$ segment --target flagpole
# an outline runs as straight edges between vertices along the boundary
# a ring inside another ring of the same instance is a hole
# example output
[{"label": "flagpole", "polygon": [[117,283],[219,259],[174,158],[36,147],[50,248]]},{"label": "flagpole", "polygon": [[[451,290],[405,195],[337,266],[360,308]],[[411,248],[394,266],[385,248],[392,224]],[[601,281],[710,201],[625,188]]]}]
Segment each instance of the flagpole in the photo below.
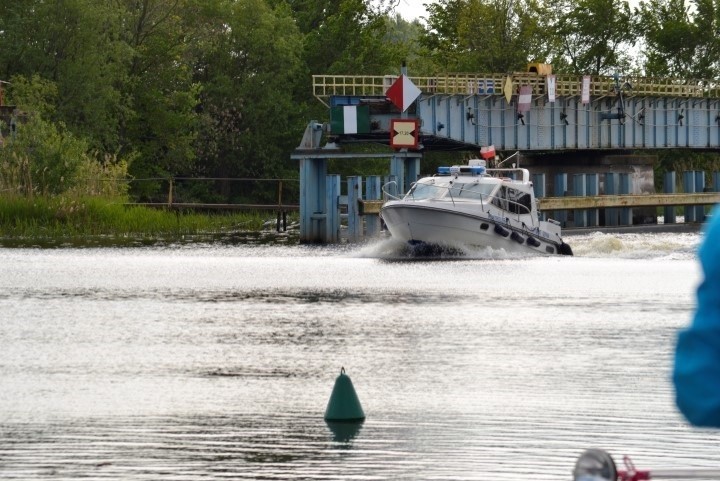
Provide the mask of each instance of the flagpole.
[{"label": "flagpole", "polygon": [[[407,69],[406,60],[403,60],[401,66],[401,75],[403,76],[407,76]],[[404,119],[408,118],[408,114],[407,114],[406,110],[402,110],[401,114],[401,118]],[[407,151],[407,149],[402,149],[402,151]]]}]

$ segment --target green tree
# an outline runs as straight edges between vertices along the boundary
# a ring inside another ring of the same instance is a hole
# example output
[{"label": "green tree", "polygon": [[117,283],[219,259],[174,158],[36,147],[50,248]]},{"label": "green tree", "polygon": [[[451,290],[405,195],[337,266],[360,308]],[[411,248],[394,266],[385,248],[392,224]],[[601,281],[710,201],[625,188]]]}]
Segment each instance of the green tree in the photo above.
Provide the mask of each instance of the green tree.
[{"label": "green tree", "polygon": [[3,2],[0,10],[0,78],[16,75],[38,75],[55,83],[58,93],[54,120],[63,121],[75,135],[87,138],[95,148],[112,149],[118,145],[118,126],[126,111],[120,88],[126,80],[125,72],[130,53],[119,37],[119,13],[107,2],[97,2],[93,0],[62,0],[51,2],[39,0],[19,0],[11,2]]},{"label": "green tree", "polygon": [[712,79],[717,79],[720,66],[720,0],[694,0],[695,12],[692,18],[700,40],[697,44],[697,61],[692,73],[699,78]]},{"label": "green tree", "polygon": [[463,50],[459,40],[458,31],[458,25],[462,10],[465,6],[465,0],[441,0],[427,6],[428,14],[427,28],[420,40],[421,44],[428,51],[428,56],[438,67],[440,71],[456,71]]},{"label": "green tree", "polygon": [[22,114],[22,122],[19,126],[16,133],[0,150],[0,186],[2,190],[13,191],[29,196],[38,195],[53,195],[65,192],[82,181],[76,174],[80,166],[86,158],[88,145],[86,141],[73,135],[62,122],[52,122],[45,120],[42,116],[53,117],[57,95],[57,88],[54,83],[36,76],[29,78],[15,75],[12,79],[9,100],[27,113]]},{"label": "green tree", "polygon": [[288,3],[299,28],[304,37],[304,60],[309,71],[314,74],[342,74],[351,75],[374,74],[385,71],[391,64],[399,65],[402,53],[397,52],[385,41],[387,32],[386,15],[391,7],[381,1],[376,9],[372,7],[373,2],[366,0],[271,0],[272,4]]},{"label": "green tree", "polygon": [[[408,22],[398,14],[391,14],[386,17],[386,31],[384,42],[390,45],[395,54],[393,58],[397,61],[405,60],[409,68],[410,74],[419,76],[436,74],[437,70],[425,55],[426,53],[420,43],[420,40],[424,32],[424,26],[417,20]],[[385,71],[377,73],[393,72],[397,72],[397,64],[387,66]]]},{"label": "green tree", "polygon": [[641,2],[637,11],[638,19],[637,23],[644,42],[644,52],[645,56],[644,69],[647,76],[658,76],[685,77],[696,72],[697,55],[700,41],[702,36],[690,17],[690,9],[684,0],[650,0],[646,2]]},{"label": "green tree", "polygon": [[122,13],[124,29],[122,35],[132,54],[123,91],[124,96],[128,99],[130,115],[125,116],[121,128],[122,150],[134,152],[136,159],[131,166],[131,172],[138,177],[151,177],[186,174],[193,170],[195,162],[194,142],[197,130],[197,114],[195,110],[199,101],[200,85],[194,81],[194,57],[200,48],[196,45],[206,34],[207,21],[205,13],[212,3],[193,0],[116,0],[118,10]]},{"label": "green tree", "polygon": [[20,173],[21,171],[25,194],[53,195],[63,193],[82,181],[76,174],[89,148],[85,141],[76,137],[60,123],[47,122],[38,115],[32,113],[19,130],[14,140],[0,152],[4,170],[13,165]]},{"label": "green tree", "polygon": [[0,191],[13,192],[31,197],[35,195],[51,196],[62,194],[73,196],[98,195],[124,198],[126,191],[127,161],[112,154],[102,153],[90,147],[86,139],[76,136],[60,121],[47,121],[55,116],[58,91],[55,83],[36,75],[31,77],[13,76],[9,93],[9,102],[20,109],[18,130],[0,147]]},{"label": "green tree", "polygon": [[8,99],[11,105],[16,105],[24,112],[30,112],[46,119],[52,119],[55,115],[55,111],[58,98],[58,88],[55,82],[42,78],[38,74],[30,76],[17,75],[11,78],[9,94]]},{"label": "green tree", "polygon": [[428,29],[422,41],[423,45],[428,48],[435,63],[448,71],[493,72],[524,71],[529,60],[539,60],[544,61],[550,51],[547,39],[547,27],[544,23],[548,17],[547,10],[543,3],[533,0],[442,0],[429,7]]},{"label": "green tree", "polygon": [[503,0],[491,2],[476,0],[469,3],[459,25],[459,36],[470,54],[472,66],[478,66],[484,71],[498,72],[517,71],[524,71],[529,60],[544,60],[547,55],[546,41],[543,33],[546,29],[542,23],[548,16],[542,4],[533,0]]},{"label": "green tree", "polygon": [[631,65],[629,50],[636,42],[636,35],[633,26],[634,18],[628,2],[624,0],[564,0],[559,6],[554,31],[559,40],[560,50],[553,63],[568,73],[581,74],[608,75],[620,71],[627,71]]},{"label": "green tree", "polygon": [[281,177],[289,164],[289,153],[299,142],[305,122],[304,107],[296,102],[295,93],[298,76],[305,73],[302,62],[302,37],[286,5],[281,4],[272,10],[264,0],[241,0],[227,3],[226,15],[221,19],[224,26],[204,48],[206,54],[200,61],[196,79],[204,85],[201,95],[202,121],[196,145],[201,162],[198,173],[223,177]]}]

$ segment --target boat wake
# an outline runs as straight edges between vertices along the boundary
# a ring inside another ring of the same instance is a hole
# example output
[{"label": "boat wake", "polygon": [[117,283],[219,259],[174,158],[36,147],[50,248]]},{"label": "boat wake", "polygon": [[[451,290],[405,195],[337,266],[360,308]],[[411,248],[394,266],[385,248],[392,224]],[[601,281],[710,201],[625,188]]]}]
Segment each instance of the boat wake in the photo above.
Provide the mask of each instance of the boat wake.
[{"label": "boat wake", "polygon": [[637,233],[613,234],[596,232],[589,234],[566,237],[567,242],[571,243],[575,256],[599,258],[656,259],[681,260],[694,258],[702,236],[698,233]]},{"label": "boat wake", "polygon": [[481,260],[496,259],[517,259],[538,257],[538,255],[531,252],[507,252],[502,249],[494,249],[490,247],[477,247],[462,245],[441,245],[420,243],[412,244],[390,238],[364,245],[361,249],[355,252],[356,257],[372,258],[395,261],[452,260],[460,260],[477,259]]},{"label": "boat wake", "polygon": [[[683,260],[695,258],[698,246],[702,238],[700,233],[644,233],[611,234],[597,232],[589,234],[572,236],[565,239],[571,245],[575,257],[634,259],[652,259]],[[449,260],[472,260],[523,259],[543,257],[532,253],[523,253],[509,252],[488,247],[483,248],[461,245],[445,246],[422,244],[413,245],[390,238],[386,238],[365,245],[357,250],[353,250],[353,255],[357,257],[398,261]]]}]

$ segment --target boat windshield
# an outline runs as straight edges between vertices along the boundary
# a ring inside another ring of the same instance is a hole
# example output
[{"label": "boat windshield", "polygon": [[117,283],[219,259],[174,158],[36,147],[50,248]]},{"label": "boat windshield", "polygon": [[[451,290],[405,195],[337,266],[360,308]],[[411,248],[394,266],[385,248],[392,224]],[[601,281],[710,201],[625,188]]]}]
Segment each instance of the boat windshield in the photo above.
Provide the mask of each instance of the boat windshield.
[{"label": "boat windshield", "polygon": [[483,200],[491,195],[497,184],[493,183],[489,183],[469,182],[465,183],[456,181],[443,181],[437,182],[434,178],[433,180],[424,182],[416,182],[406,196],[413,200],[436,199],[446,197],[449,192],[449,197],[454,200],[460,199],[477,200]]},{"label": "boat windshield", "polygon": [[476,182],[468,183],[461,183],[455,182],[450,189],[450,193],[453,199],[463,199],[482,200],[490,195],[493,190],[496,186],[496,184],[488,183],[480,183]]},{"label": "boat windshield", "polygon": [[433,199],[443,197],[447,192],[449,186],[449,182],[419,182],[415,183],[408,193],[407,197],[414,200]]}]

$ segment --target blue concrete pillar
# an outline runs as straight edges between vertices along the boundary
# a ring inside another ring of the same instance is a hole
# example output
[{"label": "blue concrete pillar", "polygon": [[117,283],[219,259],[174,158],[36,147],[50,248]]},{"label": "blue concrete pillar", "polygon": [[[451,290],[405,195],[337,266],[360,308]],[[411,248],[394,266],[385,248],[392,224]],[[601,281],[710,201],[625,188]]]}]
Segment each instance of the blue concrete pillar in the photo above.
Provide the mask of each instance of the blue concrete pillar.
[{"label": "blue concrete pillar", "polygon": [[[382,196],[381,189],[381,180],[380,176],[368,176],[366,180],[365,200],[380,200]],[[380,219],[378,215],[374,214],[365,215],[365,219],[366,235],[369,237],[373,237],[378,235],[380,231]]]},{"label": "blue concrete pillar", "polygon": [[404,195],[411,186],[413,182],[417,181],[420,174],[420,157],[391,156],[390,172],[397,180],[400,194]]},{"label": "blue concrete pillar", "polygon": [[[568,189],[567,180],[567,173],[560,173],[555,175],[554,195],[557,197],[565,197]],[[555,220],[561,223],[562,226],[565,227],[567,222],[567,211],[554,211]]]},{"label": "blue concrete pillar", "polygon": [[[546,183],[545,185],[546,174],[542,173],[538,174],[532,174],[531,180],[532,179],[534,194],[537,199],[542,198],[546,196]],[[539,216],[539,220],[547,220],[547,213],[541,212],[540,211]]]},{"label": "blue concrete pillar", "polygon": [[536,198],[541,198],[546,196],[545,191],[546,187],[545,182],[546,175],[543,173],[537,174],[532,174],[531,178],[533,185],[534,194]]},{"label": "blue concrete pillar", "polygon": [[[610,172],[605,174],[605,179],[604,190],[605,195],[618,195],[618,174]],[[618,208],[605,208],[605,226],[618,226]]]},{"label": "blue concrete pillar", "polygon": [[405,166],[404,157],[392,156],[390,163],[390,175],[396,179],[397,185],[398,195],[401,196],[407,192],[407,188],[405,186]]},{"label": "blue concrete pillar", "polygon": [[363,237],[363,220],[359,213],[358,202],[362,197],[361,184],[362,186],[362,177],[358,176],[348,176],[347,181],[348,193],[347,191],[348,205],[348,242],[357,242]]},{"label": "blue concrete pillar", "polygon": [[[619,173],[619,195],[628,195],[633,193],[632,191],[631,174],[627,173]],[[624,208],[620,208],[620,217],[619,221],[621,225],[632,225],[633,221],[632,209],[623,207]]]},{"label": "blue concrete pillar", "polygon": [[[586,196],[599,196],[599,174],[586,174]],[[599,226],[599,213],[598,209],[587,209],[587,226]]]},{"label": "blue concrete pillar", "polygon": [[[584,197],[586,196],[586,174],[573,174],[573,196]],[[574,212],[574,217],[575,227],[587,227],[587,211],[584,209],[576,209]]]},{"label": "blue concrete pillar", "polygon": [[[676,174],[673,170],[672,172],[666,172],[664,176],[664,181],[663,192],[667,194],[672,194],[676,193]],[[676,217],[675,206],[665,206],[664,209],[664,224],[676,224]]]},{"label": "blue concrete pillar", "polygon": [[339,206],[340,190],[341,181],[340,180],[340,175],[336,174],[326,175],[326,200],[327,212],[325,226],[325,238],[324,242],[332,243],[336,243],[340,241],[340,210]]},{"label": "blue concrete pillar", "polygon": [[[694,171],[687,171],[683,173],[683,187],[684,193],[695,193],[695,175]],[[685,206],[684,209],[685,222],[696,222],[695,211],[695,206]]]},{"label": "blue concrete pillar", "polygon": [[[705,171],[695,171],[695,192],[701,193],[704,192],[705,186]],[[705,205],[696,205],[695,208],[695,218],[698,223],[704,221],[705,215]]]},{"label": "blue concrete pillar", "polygon": [[411,158],[405,158],[405,171],[406,175],[405,184],[406,190],[409,190],[412,184],[418,180],[420,176],[420,158],[416,157]]},{"label": "blue concrete pillar", "polygon": [[327,162],[325,158],[302,158],[300,162],[300,242],[324,242],[325,232],[324,223],[327,212],[326,201],[326,182]]},{"label": "blue concrete pillar", "polygon": [[713,191],[716,192],[720,192],[720,172],[713,172],[712,176],[713,180]]}]

